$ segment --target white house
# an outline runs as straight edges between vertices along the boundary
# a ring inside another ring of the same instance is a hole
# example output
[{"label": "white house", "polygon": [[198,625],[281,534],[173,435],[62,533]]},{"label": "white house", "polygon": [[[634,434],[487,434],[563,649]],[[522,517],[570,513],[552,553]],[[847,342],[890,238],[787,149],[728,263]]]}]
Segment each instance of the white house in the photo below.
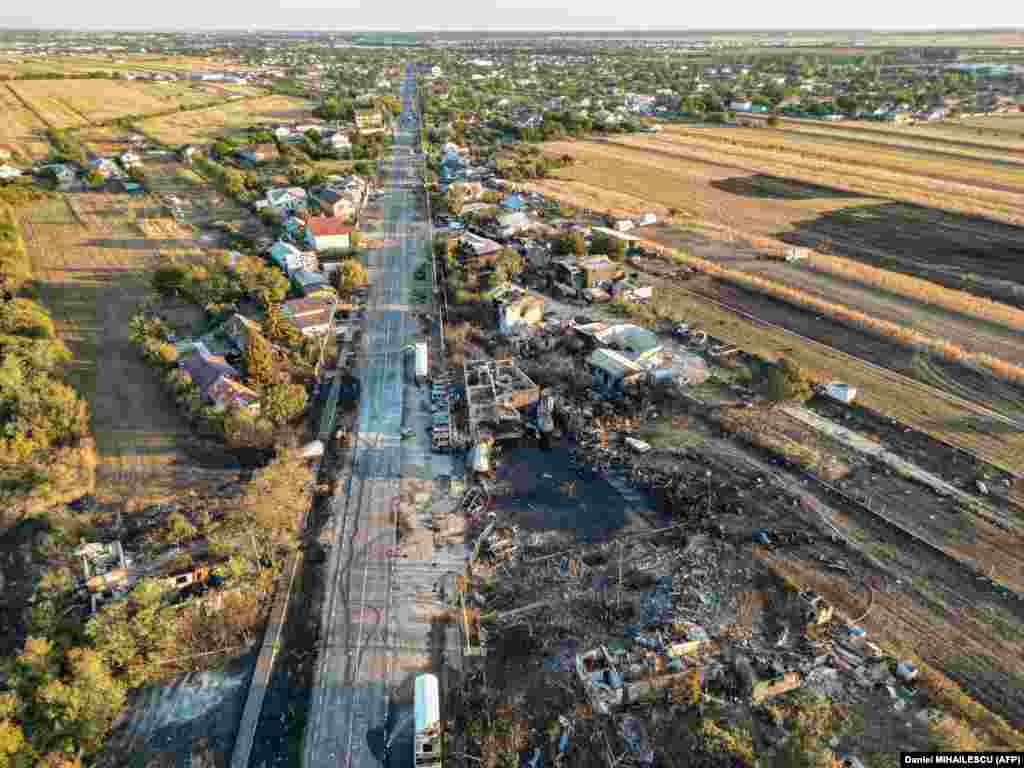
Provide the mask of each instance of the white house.
[{"label": "white house", "polygon": [[306,241],[308,245],[318,251],[337,249],[345,249],[350,248],[352,227],[346,224],[344,219],[340,217],[311,217],[306,223]]},{"label": "white house", "polygon": [[5,164],[0,166],[0,179],[5,180],[20,177],[23,172],[9,165]]}]

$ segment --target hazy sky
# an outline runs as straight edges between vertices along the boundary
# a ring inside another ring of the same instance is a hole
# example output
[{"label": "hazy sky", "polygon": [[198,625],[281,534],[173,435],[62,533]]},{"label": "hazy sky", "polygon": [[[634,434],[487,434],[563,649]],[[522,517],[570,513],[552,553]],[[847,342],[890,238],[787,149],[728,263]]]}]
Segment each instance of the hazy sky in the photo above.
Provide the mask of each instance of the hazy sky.
[{"label": "hazy sky", "polygon": [[452,2],[417,2],[394,0],[177,0],[169,3],[140,0],[9,0],[0,11],[0,27],[175,28],[377,29],[417,31],[444,29],[650,29],[803,29],[868,28],[879,29],[962,28],[1024,25],[1024,13],[1018,0],[984,0],[970,4],[916,0],[859,0],[855,2],[831,2],[819,0],[791,0],[787,2],[681,2],[677,0],[555,0],[456,0]]}]

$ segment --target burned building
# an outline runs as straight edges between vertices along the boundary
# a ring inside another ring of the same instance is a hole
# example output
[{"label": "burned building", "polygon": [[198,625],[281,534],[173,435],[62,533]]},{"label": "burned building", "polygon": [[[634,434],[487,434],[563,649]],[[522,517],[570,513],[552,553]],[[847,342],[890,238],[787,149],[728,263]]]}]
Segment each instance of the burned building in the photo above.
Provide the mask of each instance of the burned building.
[{"label": "burned building", "polygon": [[465,382],[465,394],[468,408],[470,432],[473,438],[477,439],[480,428],[485,426],[493,430],[496,438],[503,437],[502,422],[515,421],[521,422],[518,412],[539,399],[539,387],[519,369],[513,360],[467,363],[464,370]]}]

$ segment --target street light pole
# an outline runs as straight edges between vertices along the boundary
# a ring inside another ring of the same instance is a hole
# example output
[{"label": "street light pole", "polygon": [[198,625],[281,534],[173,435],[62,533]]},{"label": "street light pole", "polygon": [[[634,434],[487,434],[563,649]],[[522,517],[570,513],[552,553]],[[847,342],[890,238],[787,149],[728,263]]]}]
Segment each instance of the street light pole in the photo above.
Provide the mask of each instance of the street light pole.
[{"label": "street light pole", "polygon": [[712,474],[710,470],[706,470],[707,489],[706,494],[707,516],[710,517],[710,482]]}]

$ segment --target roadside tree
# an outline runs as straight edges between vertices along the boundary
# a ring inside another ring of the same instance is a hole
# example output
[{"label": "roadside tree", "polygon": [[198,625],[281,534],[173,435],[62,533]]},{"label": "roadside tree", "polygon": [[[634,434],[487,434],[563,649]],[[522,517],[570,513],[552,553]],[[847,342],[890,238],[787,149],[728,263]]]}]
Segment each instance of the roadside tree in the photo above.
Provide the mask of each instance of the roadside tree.
[{"label": "roadside tree", "polygon": [[368,274],[366,268],[355,258],[342,260],[336,273],[336,286],[341,297],[349,298],[355,290],[366,286],[368,281]]},{"label": "roadside tree", "polygon": [[307,401],[307,391],[301,384],[295,384],[284,382],[277,382],[265,388],[261,400],[260,412],[273,423],[279,426],[289,423],[299,416],[305,409]]}]

